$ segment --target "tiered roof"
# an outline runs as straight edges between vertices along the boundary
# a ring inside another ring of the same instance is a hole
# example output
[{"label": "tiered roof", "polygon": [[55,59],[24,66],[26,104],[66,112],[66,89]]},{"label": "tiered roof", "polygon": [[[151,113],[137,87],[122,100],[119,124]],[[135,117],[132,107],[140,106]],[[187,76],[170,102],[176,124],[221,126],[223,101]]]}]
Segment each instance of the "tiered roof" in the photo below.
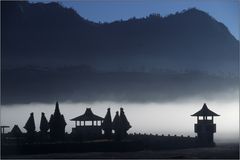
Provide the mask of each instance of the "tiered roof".
[{"label": "tiered roof", "polygon": [[91,109],[92,108],[87,108],[84,114],[79,116],[72,119],[70,120],[73,121],[92,121],[99,120],[103,120],[105,119],[101,117],[94,114],[93,113]]},{"label": "tiered roof", "polygon": [[201,110],[200,110],[194,114],[190,116],[221,116],[217,114],[209,109],[208,108],[206,104],[204,102],[204,104]]},{"label": "tiered roof", "polygon": [[56,105],[55,109],[54,114],[52,114],[50,118],[49,125],[50,128],[54,126],[54,127],[59,126],[64,126],[64,127],[66,126],[66,122],[63,114],[60,113],[59,105],[57,101],[56,104]]}]

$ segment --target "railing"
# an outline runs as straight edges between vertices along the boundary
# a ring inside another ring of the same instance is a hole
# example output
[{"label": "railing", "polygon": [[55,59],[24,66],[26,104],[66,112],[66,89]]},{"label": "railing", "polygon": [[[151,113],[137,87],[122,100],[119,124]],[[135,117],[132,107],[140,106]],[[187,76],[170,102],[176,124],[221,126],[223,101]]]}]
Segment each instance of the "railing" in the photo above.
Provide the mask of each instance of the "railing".
[{"label": "railing", "polygon": [[213,124],[213,120],[198,120],[198,124]]},{"label": "railing", "polygon": [[84,125],[86,126],[83,125],[81,126],[75,126],[75,128],[102,128],[102,126],[98,126],[94,125],[95,126],[89,125]]}]

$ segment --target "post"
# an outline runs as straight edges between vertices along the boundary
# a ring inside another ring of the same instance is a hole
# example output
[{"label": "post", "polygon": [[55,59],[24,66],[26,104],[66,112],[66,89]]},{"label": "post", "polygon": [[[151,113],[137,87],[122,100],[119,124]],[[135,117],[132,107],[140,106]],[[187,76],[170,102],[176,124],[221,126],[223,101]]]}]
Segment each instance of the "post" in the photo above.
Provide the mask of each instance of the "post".
[{"label": "post", "polygon": [[1,128],[1,134],[5,134],[5,128],[9,128],[9,126],[0,126]]}]

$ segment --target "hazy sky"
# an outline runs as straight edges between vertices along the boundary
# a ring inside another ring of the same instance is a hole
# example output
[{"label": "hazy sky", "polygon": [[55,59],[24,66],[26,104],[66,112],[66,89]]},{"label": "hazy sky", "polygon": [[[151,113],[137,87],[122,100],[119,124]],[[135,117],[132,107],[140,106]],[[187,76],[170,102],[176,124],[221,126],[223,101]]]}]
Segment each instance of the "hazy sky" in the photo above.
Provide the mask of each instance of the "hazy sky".
[{"label": "hazy sky", "polygon": [[[99,22],[99,21],[104,22],[109,22],[121,19],[125,20],[135,16],[136,17],[144,17],[152,13],[159,13],[163,16],[190,8],[195,7],[204,11],[208,13],[216,19],[221,22],[225,24],[229,29],[232,34],[239,40],[239,16],[240,0],[180,0],[182,1],[176,0],[136,0],[118,0],[114,1],[110,0],[93,0],[89,1],[85,0],[80,1],[61,1],[59,2],[65,6],[74,8],[80,15],[92,21]],[[49,0],[43,0],[45,1],[37,0],[30,0],[30,2],[49,2]]]}]

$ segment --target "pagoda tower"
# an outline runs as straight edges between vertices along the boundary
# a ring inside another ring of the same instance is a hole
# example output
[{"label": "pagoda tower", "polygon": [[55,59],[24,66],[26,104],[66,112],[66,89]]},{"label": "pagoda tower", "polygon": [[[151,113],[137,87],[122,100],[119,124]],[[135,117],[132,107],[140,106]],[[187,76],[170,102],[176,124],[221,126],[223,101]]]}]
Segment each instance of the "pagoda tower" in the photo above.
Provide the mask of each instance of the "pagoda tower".
[{"label": "pagoda tower", "polygon": [[123,137],[127,136],[127,132],[131,127],[131,126],[128,120],[127,119],[123,109],[124,108],[120,108],[120,117],[121,125],[122,135]]},{"label": "pagoda tower", "polygon": [[125,114],[123,108],[120,108],[120,116],[118,111],[117,111],[115,116],[113,120],[112,126],[115,133],[113,134],[115,134],[115,138],[118,140],[120,140],[127,136],[127,132],[131,127],[131,126],[128,120],[127,119]]},{"label": "pagoda tower", "polygon": [[[31,143],[35,141],[35,132],[36,134],[35,128],[34,113],[32,113],[34,112],[30,113],[30,116],[26,123],[24,127],[24,130],[25,128],[27,132],[26,135],[28,143]],[[15,130],[17,130],[16,128]]]},{"label": "pagoda tower", "polygon": [[113,120],[112,124],[112,128],[114,131],[114,136],[116,140],[121,140],[121,126],[122,128],[120,120],[119,112],[117,111]]},{"label": "pagoda tower", "polygon": [[214,124],[214,116],[220,116],[209,109],[208,108],[205,102],[201,110],[190,116],[196,116],[197,118],[197,122],[194,126],[194,130],[196,134],[197,132],[197,141],[199,145],[204,146],[213,146],[215,145],[214,140],[214,134],[216,131],[216,124]]},{"label": "pagoda tower", "polygon": [[104,134],[106,138],[111,138],[112,136],[112,121],[110,109],[109,107],[107,110],[107,113],[103,121],[102,126],[103,131],[104,129]]},{"label": "pagoda tower", "polygon": [[49,129],[49,123],[45,116],[45,114],[43,111],[41,115],[40,127],[40,131],[43,133],[47,133],[47,132]]},{"label": "pagoda tower", "polygon": [[30,116],[25,125],[24,128],[25,129],[27,130],[27,133],[33,134],[35,131],[35,124],[34,117],[34,113],[32,113],[34,112],[30,113]]},{"label": "pagoda tower", "polygon": [[59,106],[58,102],[56,102],[56,104],[54,114],[51,115],[49,123],[50,132],[50,136],[52,140],[57,141],[63,140],[65,135],[65,128],[66,124],[64,116],[60,113]]}]

